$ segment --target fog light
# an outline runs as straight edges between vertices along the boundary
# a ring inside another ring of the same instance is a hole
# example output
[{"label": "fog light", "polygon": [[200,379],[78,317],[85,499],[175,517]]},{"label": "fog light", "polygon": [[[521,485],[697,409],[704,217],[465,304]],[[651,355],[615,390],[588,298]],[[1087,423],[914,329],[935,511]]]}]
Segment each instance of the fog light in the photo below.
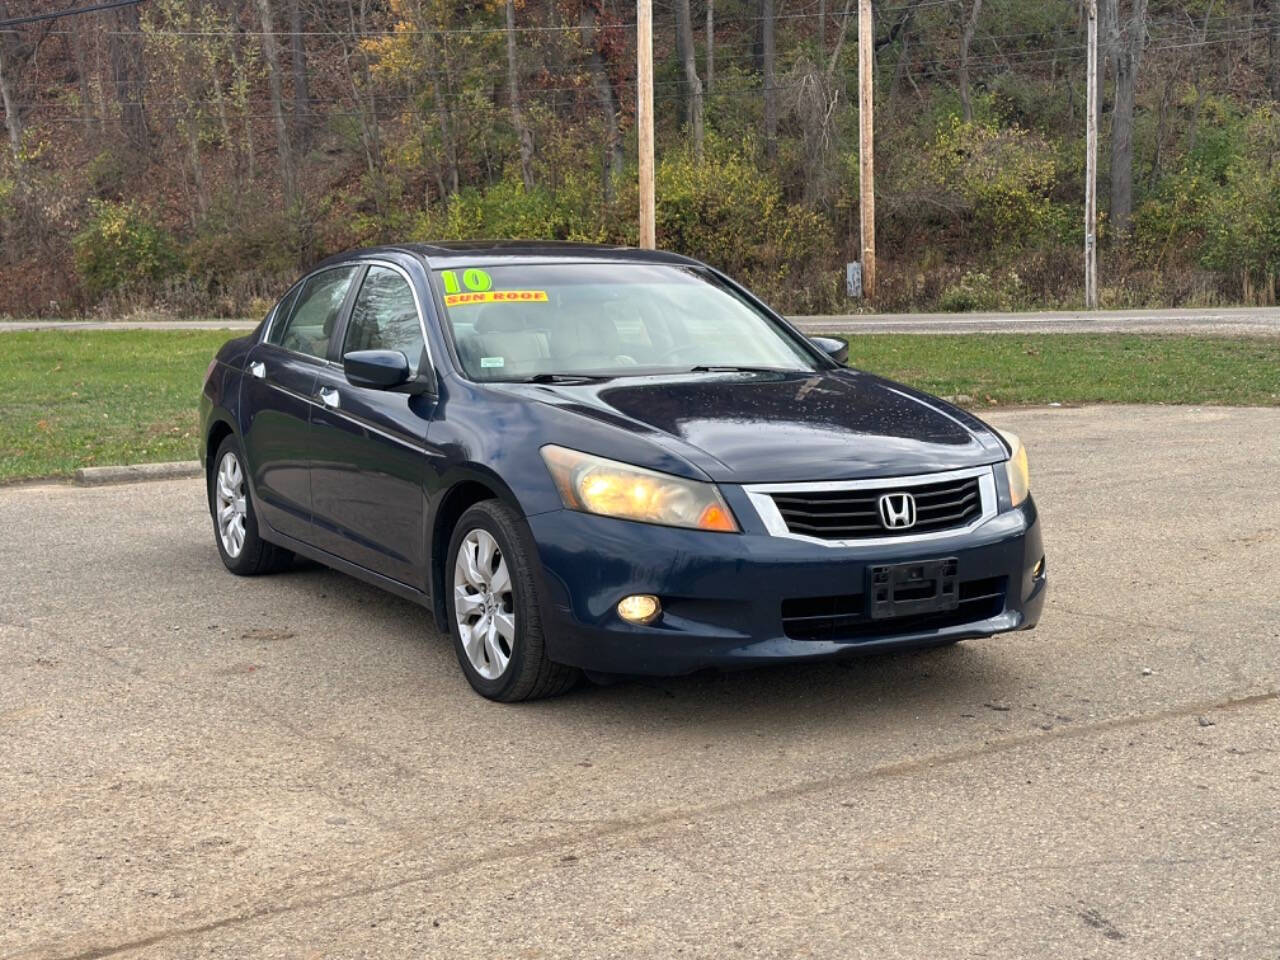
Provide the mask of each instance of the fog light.
[{"label": "fog light", "polygon": [[657,619],[661,612],[661,606],[657,597],[652,595],[632,595],[624,598],[617,604],[617,612],[622,619],[634,624],[648,624]]},{"label": "fog light", "polygon": [[1045,568],[1045,559],[1043,555],[1035,565],[1032,572],[1033,579],[1037,579],[1041,577]]}]

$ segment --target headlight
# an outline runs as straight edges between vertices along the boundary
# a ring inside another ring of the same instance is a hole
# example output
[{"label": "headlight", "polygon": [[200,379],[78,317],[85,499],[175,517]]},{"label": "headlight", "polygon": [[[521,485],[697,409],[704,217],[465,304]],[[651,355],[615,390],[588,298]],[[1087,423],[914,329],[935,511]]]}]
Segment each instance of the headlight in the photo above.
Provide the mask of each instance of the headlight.
[{"label": "headlight", "polygon": [[1010,448],[1010,457],[1005,463],[1012,506],[1018,506],[1029,494],[1029,469],[1026,451],[1018,436],[1010,432],[999,430],[998,432]]},{"label": "headlight", "polygon": [[544,446],[541,452],[566,507],[578,511],[650,523],[722,532],[736,532],[740,528],[714,484],[684,479],[556,446]]}]

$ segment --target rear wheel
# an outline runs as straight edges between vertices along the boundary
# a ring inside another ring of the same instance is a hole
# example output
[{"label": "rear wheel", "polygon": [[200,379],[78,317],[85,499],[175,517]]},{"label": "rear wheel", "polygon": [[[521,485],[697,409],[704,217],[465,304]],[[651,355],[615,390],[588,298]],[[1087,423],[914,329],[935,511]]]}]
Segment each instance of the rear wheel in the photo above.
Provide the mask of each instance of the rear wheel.
[{"label": "rear wheel", "polygon": [[576,669],[552,662],[546,655],[533,564],[537,555],[528,547],[519,516],[503,503],[490,500],[473,505],[460,517],[453,534],[448,555],[447,603],[450,629],[459,663],[475,691],[490,699],[509,702],[553,696],[570,690],[581,676]]},{"label": "rear wheel", "polygon": [[259,535],[257,519],[248,489],[247,474],[240,445],[234,435],[229,435],[220,444],[213,459],[209,479],[209,500],[217,546],[224,565],[234,574],[245,576],[273,572],[287,568],[293,560],[292,552],[265,541]]}]

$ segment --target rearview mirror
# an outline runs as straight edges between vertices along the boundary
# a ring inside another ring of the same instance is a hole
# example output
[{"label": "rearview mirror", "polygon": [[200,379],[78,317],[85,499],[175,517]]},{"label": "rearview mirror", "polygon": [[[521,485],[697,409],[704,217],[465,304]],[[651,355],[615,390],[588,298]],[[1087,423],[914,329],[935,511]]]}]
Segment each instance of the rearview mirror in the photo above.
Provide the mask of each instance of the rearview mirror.
[{"label": "rearview mirror", "polygon": [[350,384],[360,387],[388,390],[404,385],[412,379],[412,372],[407,359],[402,352],[390,350],[360,350],[345,354],[343,358],[344,375]]},{"label": "rearview mirror", "polygon": [[809,338],[812,343],[831,359],[840,364],[845,364],[848,358],[849,346],[846,340],[835,338],[818,336]]}]

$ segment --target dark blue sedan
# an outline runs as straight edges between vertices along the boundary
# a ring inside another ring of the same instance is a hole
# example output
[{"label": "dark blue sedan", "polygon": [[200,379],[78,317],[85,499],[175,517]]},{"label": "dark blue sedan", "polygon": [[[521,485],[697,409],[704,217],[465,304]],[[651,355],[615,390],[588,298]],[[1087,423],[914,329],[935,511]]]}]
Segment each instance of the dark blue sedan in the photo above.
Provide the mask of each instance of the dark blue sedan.
[{"label": "dark blue sedan", "polygon": [[251,335],[226,343],[208,369],[201,404],[204,460],[217,547],[227,568],[241,576],[279,570],[301,554],[419,603],[451,634],[465,677],[485,697],[509,702],[561,693],[587,675],[669,674],[943,644],[1035,626],[1045,600],[1045,561],[1024,451],[1018,439],[939,399],[844,365],[844,342],[806,338],[733,280],[695,260],[664,253],[548,242],[392,246],[344,254],[322,263],[291,288]]}]

